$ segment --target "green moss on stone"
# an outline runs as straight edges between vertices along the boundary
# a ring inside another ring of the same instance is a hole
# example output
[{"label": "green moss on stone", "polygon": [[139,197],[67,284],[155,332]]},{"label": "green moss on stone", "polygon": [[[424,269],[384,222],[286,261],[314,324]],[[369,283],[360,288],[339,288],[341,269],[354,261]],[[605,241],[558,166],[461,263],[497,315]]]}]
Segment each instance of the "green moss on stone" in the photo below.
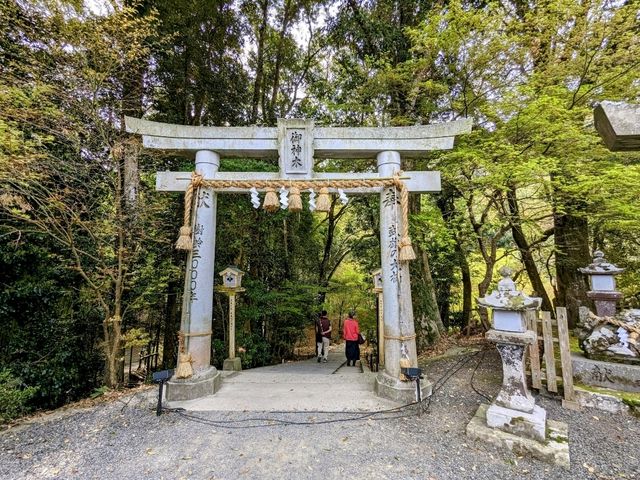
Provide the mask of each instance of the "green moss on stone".
[{"label": "green moss on stone", "polygon": [[573,352],[578,353],[582,353],[582,349],[580,347],[578,338],[573,336],[569,336],[569,341],[570,351]]}]

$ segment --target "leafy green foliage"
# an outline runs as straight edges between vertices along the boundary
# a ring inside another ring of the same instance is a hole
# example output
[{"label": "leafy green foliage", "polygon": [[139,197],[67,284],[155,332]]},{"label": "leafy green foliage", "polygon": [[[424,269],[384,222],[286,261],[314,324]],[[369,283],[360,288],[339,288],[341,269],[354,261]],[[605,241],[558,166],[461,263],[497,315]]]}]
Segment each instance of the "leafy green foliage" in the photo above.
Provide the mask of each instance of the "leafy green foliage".
[{"label": "leafy green foliage", "polygon": [[29,402],[37,391],[37,387],[23,387],[20,380],[12,375],[9,369],[0,369],[0,424],[14,419],[30,411]]}]

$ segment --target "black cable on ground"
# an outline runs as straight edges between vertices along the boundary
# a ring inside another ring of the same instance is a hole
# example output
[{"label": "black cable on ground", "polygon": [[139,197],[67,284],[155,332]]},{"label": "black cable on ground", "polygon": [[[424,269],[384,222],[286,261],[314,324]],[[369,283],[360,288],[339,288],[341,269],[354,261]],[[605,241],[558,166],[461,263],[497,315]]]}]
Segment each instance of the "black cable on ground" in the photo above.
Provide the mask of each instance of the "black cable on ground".
[{"label": "black cable on ground", "polygon": [[480,365],[483,361],[485,356],[488,349],[484,349],[481,356],[473,370],[470,380],[470,385],[474,392],[489,402],[493,399],[489,396],[480,391],[475,387],[473,382],[474,378],[475,375]]}]

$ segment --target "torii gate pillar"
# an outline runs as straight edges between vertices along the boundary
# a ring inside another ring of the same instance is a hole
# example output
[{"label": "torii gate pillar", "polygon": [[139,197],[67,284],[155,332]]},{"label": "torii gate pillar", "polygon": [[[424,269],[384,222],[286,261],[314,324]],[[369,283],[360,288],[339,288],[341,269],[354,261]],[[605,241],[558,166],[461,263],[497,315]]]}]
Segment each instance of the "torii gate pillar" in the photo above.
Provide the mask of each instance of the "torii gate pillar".
[{"label": "torii gate pillar", "polygon": [[[192,220],[193,232],[193,248],[188,254],[185,285],[183,296],[183,311],[181,325],[181,332],[187,332],[184,341],[186,351],[191,355],[193,376],[186,379],[172,378],[166,385],[166,398],[170,401],[189,400],[213,394],[219,389],[222,374],[211,363],[211,346],[216,226],[217,195],[211,188],[202,188],[195,204],[195,209]],[[214,176],[220,167],[220,154],[207,150],[199,150],[195,156],[195,170],[209,178]]]},{"label": "torii gate pillar", "polygon": [[[398,255],[398,235],[402,228],[402,216],[396,190],[388,187],[380,192],[380,238],[383,293],[384,345],[385,358],[384,370],[378,374],[376,381],[376,392],[380,396],[405,403],[414,402],[416,394],[414,383],[400,380],[400,363],[403,358],[413,367],[418,367],[410,283],[409,262],[400,262]],[[390,177],[402,169],[400,153],[396,151],[383,151],[376,156],[379,176]],[[431,394],[431,382],[422,382],[422,399]]]}]

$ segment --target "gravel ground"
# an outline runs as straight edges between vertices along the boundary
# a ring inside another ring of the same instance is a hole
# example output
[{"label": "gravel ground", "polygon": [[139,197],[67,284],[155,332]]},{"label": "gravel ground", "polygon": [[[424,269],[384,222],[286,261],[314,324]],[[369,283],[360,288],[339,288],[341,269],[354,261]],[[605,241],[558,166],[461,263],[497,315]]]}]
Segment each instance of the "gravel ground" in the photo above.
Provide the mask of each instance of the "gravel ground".
[{"label": "gravel ground", "polygon": [[[246,478],[275,479],[332,478],[459,479],[640,478],[640,420],[630,416],[617,416],[594,410],[576,412],[562,409],[559,400],[539,397],[538,401],[548,412],[548,418],[569,423],[571,467],[569,471],[534,460],[499,451],[466,438],[465,428],[483,398],[471,388],[470,379],[474,373],[474,386],[483,394],[496,395],[502,378],[498,355],[492,349],[488,354],[439,360],[430,363],[427,369],[428,379],[435,381],[455,369],[461,358],[470,360],[433,395],[426,413],[419,416],[409,409],[354,421],[342,421],[354,415],[311,413],[201,412],[191,418],[175,411],[156,418],[154,390],[93,407],[55,413],[0,433],[0,478],[13,480],[58,478],[107,479],[225,479]],[[302,425],[283,424],[282,421],[306,422]],[[267,417],[270,421],[257,421],[257,417]]]}]

